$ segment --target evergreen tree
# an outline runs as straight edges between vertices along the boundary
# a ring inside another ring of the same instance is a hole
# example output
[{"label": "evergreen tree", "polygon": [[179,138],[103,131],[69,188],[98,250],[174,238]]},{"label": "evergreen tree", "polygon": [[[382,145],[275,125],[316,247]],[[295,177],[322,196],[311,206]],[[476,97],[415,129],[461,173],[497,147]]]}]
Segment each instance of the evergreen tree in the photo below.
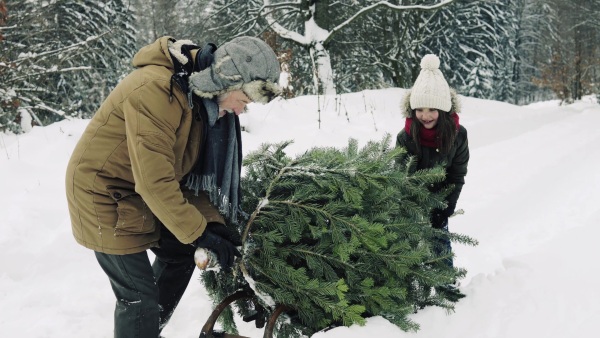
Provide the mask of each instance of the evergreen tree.
[{"label": "evergreen tree", "polygon": [[493,49],[493,63],[494,67],[488,79],[493,86],[493,90],[486,98],[504,102],[514,102],[515,89],[515,85],[512,79],[517,56],[516,44],[518,31],[519,31],[517,13],[519,0],[497,0],[490,9],[491,22],[493,26],[495,38],[495,46]]},{"label": "evergreen tree", "polygon": [[518,6],[516,12],[519,19],[519,30],[515,40],[517,51],[517,57],[513,74],[513,82],[516,87],[515,98],[514,102],[521,104],[527,103],[539,100],[547,100],[553,98],[553,94],[550,90],[543,88],[539,88],[535,83],[534,79],[541,77],[541,67],[547,64],[551,58],[551,41],[555,40],[557,36],[557,27],[555,23],[558,19],[556,11],[547,5],[547,0],[522,0],[519,8]]},{"label": "evergreen tree", "polygon": [[[360,19],[351,27],[346,27],[337,40],[344,42],[339,45],[346,50],[333,54],[339,56],[333,59],[334,65],[338,71],[336,85],[340,87],[345,91],[354,91],[391,86],[410,89],[420,70],[418,57],[423,39],[423,34],[431,18],[437,11],[391,11],[385,8],[379,8],[370,15]],[[406,5],[416,5],[421,3],[420,1],[412,0],[402,2]],[[349,58],[347,54],[352,54]]]},{"label": "evergreen tree", "polygon": [[598,82],[598,71],[600,67],[599,57],[600,51],[598,47],[600,40],[600,31],[598,23],[600,19],[600,0],[583,0],[573,1],[551,0],[548,5],[555,12],[558,19],[553,23],[557,35],[547,36],[544,42],[548,47],[548,53],[539,65],[540,73],[535,82],[542,87],[551,89],[558,98],[565,102],[570,102],[581,99],[583,95],[587,95],[597,93],[599,89]]},{"label": "evergreen tree", "polygon": [[[264,145],[245,159],[246,174],[243,180],[243,207],[249,214],[248,220],[239,226],[243,244],[243,258],[234,268],[234,275],[211,271],[203,272],[203,281],[215,303],[238,290],[252,290],[256,297],[236,302],[243,317],[265,309],[272,310],[277,303],[288,308],[285,318],[279,318],[276,332],[278,337],[297,337],[311,334],[332,325],[362,324],[367,316],[382,316],[405,330],[416,330],[419,326],[406,317],[424,306],[433,305],[450,309],[462,295],[455,289],[447,289],[447,285],[464,276],[465,270],[450,267],[443,262],[451,253],[435,254],[436,238],[449,234],[431,227],[428,216],[433,208],[443,207],[446,192],[431,194],[426,187],[444,179],[444,169],[440,167],[415,172],[415,159],[410,157],[397,163],[406,150],[389,148],[390,136],[379,142],[372,142],[362,148],[357,147],[357,141],[351,141],[346,149],[314,148],[294,159],[286,155],[285,149],[289,142],[275,145]],[[451,240],[473,244],[473,239],[450,233]],[[226,328],[234,328],[230,311],[223,319]]]},{"label": "evergreen tree", "polygon": [[206,41],[211,41],[207,35],[206,29],[203,25],[213,5],[212,1],[206,0],[132,0],[132,11],[135,15],[135,19],[134,24],[138,32],[137,47],[140,48],[153,42],[161,36],[169,35],[177,39],[185,39],[192,40],[194,43],[201,44]]},{"label": "evergreen tree", "polygon": [[17,122],[19,115],[30,114],[41,125],[63,119],[67,116],[88,117],[92,115],[108,92],[128,69],[135,44],[133,27],[129,24],[130,14],[126,3],[121,0],[100,1],[84,0],[61,0],[41,3],[22,0],[10,1],[6,26],[3,30],[4,39],[0,45],[0,58],[3,63],[3,70],[0,74],[3,112],[0,118],[0,129],[20,130]]},{"label": "evergreen tree", "polygon": [[481,58],[476,61],[470,73],[466,78],[468,91],[466,95],[474,97],[489,97],[493,91],[491,71],[485,68]]}]

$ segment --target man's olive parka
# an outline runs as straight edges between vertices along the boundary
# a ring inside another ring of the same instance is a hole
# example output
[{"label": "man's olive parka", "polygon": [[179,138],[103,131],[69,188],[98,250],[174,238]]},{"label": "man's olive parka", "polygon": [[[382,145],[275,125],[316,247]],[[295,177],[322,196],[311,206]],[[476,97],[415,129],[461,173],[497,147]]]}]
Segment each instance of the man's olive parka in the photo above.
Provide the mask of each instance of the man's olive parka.
[{"label": "man's olive parka", "polygon": [[78,243],[95,251],[111,254],[126,254],[140,252],[157,245],[160,237],[159,220],[183,243],[191,243],[202,234],[208,222],[225,222],[205,195],[195,196],[181,185],[182,178],[190,172],[198,158],[203,139],[203,123],[193,109],[199,109],[202,102],[196,101],[192,110],[186,96],[177,85],[173,86],[171,99],[171,77],[173,73],[173,64],[168,49],[168,37],[164,37],[143,48],[134,57],[132,63],[137,68],[121,81],[103,103],[89,123],[76,147],[68,164],[66,176],[66,191],[73,233]]}]

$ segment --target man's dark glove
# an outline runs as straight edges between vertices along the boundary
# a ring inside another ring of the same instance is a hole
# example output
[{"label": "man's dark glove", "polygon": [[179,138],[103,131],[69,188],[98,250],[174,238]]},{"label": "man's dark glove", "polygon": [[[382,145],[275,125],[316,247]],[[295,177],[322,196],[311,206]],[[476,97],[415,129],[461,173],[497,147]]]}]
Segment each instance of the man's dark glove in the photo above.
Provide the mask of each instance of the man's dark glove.
[{"label": "man's dark glove", "polygon": [[444,214],[444,211],[440,210],[434,210],[432,213],[431,217],[431,221],[432,227],[437,229],[441,229],[447,226],[448,218],[449,217]]},{"label": "man's dark glove", "polygon": [[268,321],[269,314],[267,310],[257,302],[254,297],[251,302],[254,304],[254,310],[247,315],[242,318],[245,322],[255,321],[256,328],[261,328],[265,326],[267,319]]},{"label": "man's dark glove", "polygon": [[241,255],[234,243],[232,243],[229,236],[230,232],[227,227],[219,223],[208,223],[204,233],[194,242],[197,248],[205,248],[215,253],[222,269],[226,272],[230,271],[236,257],[241,257]]}]

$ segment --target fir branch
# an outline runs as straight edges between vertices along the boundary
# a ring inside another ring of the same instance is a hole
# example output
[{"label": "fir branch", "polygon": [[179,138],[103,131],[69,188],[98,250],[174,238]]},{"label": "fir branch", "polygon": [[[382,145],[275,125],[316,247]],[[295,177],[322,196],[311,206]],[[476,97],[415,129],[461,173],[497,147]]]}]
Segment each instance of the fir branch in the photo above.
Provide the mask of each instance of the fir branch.
[{"label": "fir branch", "polygon": [[360,228],[359,224],[349,221],[343,217],[339,217],[331,213],[329,213],[318,207],[309,205],[302,204],[290,201],[271,201],[271,204],[282,204],[292,206],[311,211],[315,213],[320,213],[324,215],[329,220],[332,225],[336,223],[331,221],[338,221],[350,227],[357,234],[361,235],[360,238],[363,244],[370,246],[370,244],[377,241],[377,239],[364,231]]}]

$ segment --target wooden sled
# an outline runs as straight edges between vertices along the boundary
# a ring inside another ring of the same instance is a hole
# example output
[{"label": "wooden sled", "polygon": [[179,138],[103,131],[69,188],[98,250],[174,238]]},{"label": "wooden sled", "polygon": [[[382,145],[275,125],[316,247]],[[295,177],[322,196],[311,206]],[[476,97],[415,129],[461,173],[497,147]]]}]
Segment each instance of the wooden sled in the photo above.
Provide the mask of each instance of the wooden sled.
[{"label": "wooden sled", "polygon": [[[255,295],[249,291],[239,291],[225,298],[222,302],[217,305],[203,327],[201,332],[199,338],[250,338],[245,336],[230,334],[224,332],[214,331],[214,326],[218,318],[223,310],[232,303],[238,300],[245,299],[251,299]],[[273,332],[277,318],[289,308],[283,305],[278,305],[269,317],[267,321],[263,338],[273,338]]]}]

